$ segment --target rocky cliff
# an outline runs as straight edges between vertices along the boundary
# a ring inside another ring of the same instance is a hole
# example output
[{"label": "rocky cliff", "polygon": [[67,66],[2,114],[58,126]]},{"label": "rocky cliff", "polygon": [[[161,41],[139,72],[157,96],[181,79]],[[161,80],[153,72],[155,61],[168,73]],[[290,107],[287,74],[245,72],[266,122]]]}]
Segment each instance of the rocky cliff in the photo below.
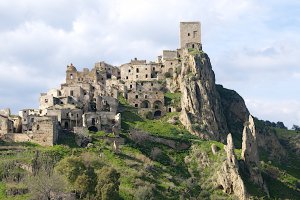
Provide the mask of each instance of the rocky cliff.
[{"label": "rocky cliff", "polygon": [[[215,76],[208,55],[203,52],[195,49],[191,50],[186,50],[182,58],[181,63],[178,67],[171,80],[167,80],[167,87],[172,92],[179,91],[182,93],[181,100],[181,111],[180,120],[185,127],[193,134],[205,139],[211,139],[224,142],[227,134],[232,133],[234,144],[240,149],[242,145],[242,134],[244,127],[244,123],[248,121],[249,112],[242,97],[237,92],[225,88],[221,85],[215,84]],[[258,140],[257,141],[258,147],[270,153],[271,157],[275,159],[280,160],[285,157],[286,153],[275,134],[271,130],[267,129],[263,126],[259,126],[256,131]]]},{"label": "rocky cliff", "polygon": [[209,58],[205,53],[200,52],[194,55],[188,53],[183,59],[179,78],[180,86],[180,90],[182,94],[181,103],[182,108],[180,120],[187,128],[192,133],[202,138],[219,140],[220,141],[224,141],[225,137],[224,136],[228,133],[228,129],[225,116],[224,115],[219,94],[217,91],[215,83],[215,77]]},{"label": "rocky cliff", "polygon": [[247,108],[243,99],[236,91],[224,88],[222,85],[216,85],[217,90],[221,98],[222,109],[223,109],[229,131],[232,135],[234,142],[234,143],[237,148],[241,148],[241,143],[242,135],[244,124],[248,119],[249,114],[250,114]]},{"label": "rocky cliff", "polygon": [[247,195],[244,183],[239,173],[239,168],[238,163],[236,157],[234,153],[234,146],[231,134],[228,134],[227,139],[227,144],[224,148],[226,152],[227,158],[223,163],[223,164],[221,168],[218,172],[218,176],[217,181],[221,186],[221,187],[225,193],[235,195],[239,199],[243,200],[248,198]]},{"label": "rocky cliff", "polygon": [[242,154],[242,160],[243,160],[245,164],[245,168],[249,174],[250,179],[255,183],[260,186],[262,187],[264,185],[263,180],[261,173],[259,169],[259,157],[257,143],[257,139],[254,122],[253,118],[250,114],[249,116],[249,120],[245,124],[245,126],[243,132]]}]

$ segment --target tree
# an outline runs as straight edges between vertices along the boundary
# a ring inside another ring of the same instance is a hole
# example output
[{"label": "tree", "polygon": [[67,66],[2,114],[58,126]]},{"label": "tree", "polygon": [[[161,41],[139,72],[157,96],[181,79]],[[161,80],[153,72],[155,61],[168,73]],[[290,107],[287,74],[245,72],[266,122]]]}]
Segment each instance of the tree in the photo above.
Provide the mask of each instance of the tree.
[{"label": "tree", "polygon": [[119,187],[120,183],[119,181],[120,175],[114,168],[108,167],[103,167],[102,169],[98,171],[97,176],[98,177],[96,189],[96,198],[98,199],[107,200],[111,200],[118,199],[119,197]]},{"label": "tree", "polygon": [[65,158],[58,163],[56,168],[57,172],[63,175],[65,175],[68,180],[73,185],[79,175],[81,175],[86,169],[85,165],[79,157],[72,156],[70,157]]},{"label": "tree", "polygon": [[46,199],[44,200],[52,199],[54,195],[65,191],[67,187],[67,184],[63,177],[56,173],[49,175],[43,170],[42,170],[34,176],[28,178],[27,183],[29,190],[32,195],[33,199],[42,200]]},{"label": "tree", "polygon": [[300,131],[300,126],[294,124],[292,128],[292,130],[299,131]]},{"label": "tree", "polygon": [[276,128],[287,129],[287,128],[284,124],[283,122],[278,121],[276,124]]}]

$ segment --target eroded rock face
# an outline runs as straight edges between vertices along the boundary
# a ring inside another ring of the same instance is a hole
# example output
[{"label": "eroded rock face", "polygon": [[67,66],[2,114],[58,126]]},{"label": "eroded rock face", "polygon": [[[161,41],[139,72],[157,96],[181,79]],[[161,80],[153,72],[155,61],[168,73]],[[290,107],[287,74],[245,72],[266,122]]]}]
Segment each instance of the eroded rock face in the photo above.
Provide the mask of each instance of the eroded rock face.
[{"label": "eroded rock face", "polygon": [[226,152],[227,156],[227,158],[218,172],[218,175],[217,182],[223,190],[225,192],[228,194],[233,194],[239,199],[248,199],[247,194],[244,183],[239,173],[238,169],[239,169],[238,165],[237,160],[234,153],[234,147],[233,143],[232,136],[231,134],[228,134],[227,139],[227,144],[224,148]]},{"label": "eroded rock face", "polygon": [[256,128],[257,142],[259,149],[263,149],[264,151],[268,152],[269,159],[271,160],[284,161],[287,157],[287,153],[284,147],[282,146],[274,132],[274,131],[268,128],[260,129]]},{"label": "eroded rock face", "polygon": [[224,88],[222,85],[216,85],[217,90],[220,95],[221,98],[221,102],[224,113],[229,131],[231,133],[236,136],[234,137],[237,138],[242,138],[242,134],[244,126],[244,122],[248,121],[249,112],[245,104],[244,100],[236,91]]},{"label": "eroded rock face", "polygon": [[245,167],[249,173],[249,174],[251,181],[262,187],[264,186],[263,179],[261,173],[259,169],[259,157],[257,145],[257,140],[254,121],[252,116],[250,114],[249,116],[249,120],[245,124],[243,132],[242,153],[242,159],[245,163]]},{"label": "eroded rock face", "polygon": [[183,60],[181,73],[179,78],[180,86],[180,90],[182,94],[181,102],[182,110],[180,118],[181,122],[185,125],[190,132],[202,138],[211,139],[224,141],[224,136],[228,131],[226,120],[222,109],[220,97],[215,85],[215,76],[208,57],[206,54],[202,53],[194,56],[187,54]]}]

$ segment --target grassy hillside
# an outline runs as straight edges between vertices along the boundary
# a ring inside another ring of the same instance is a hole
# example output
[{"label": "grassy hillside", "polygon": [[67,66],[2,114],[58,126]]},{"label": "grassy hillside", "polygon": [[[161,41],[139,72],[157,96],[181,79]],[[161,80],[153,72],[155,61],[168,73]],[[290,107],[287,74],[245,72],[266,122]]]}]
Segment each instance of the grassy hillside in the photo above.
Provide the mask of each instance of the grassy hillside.
[{"label": "grassy hillside", "polygon": [[[94,143],[88,148],[78,148],[72,135],[61,137],[60,144],[53,147],[42,147],[28,143],[1,143],[0,160],[0,199],[29,199],[34,194],[14,195],[6,195],[7,188],[12,187],[26,188],[29,178],[32,174],[19,164],[34,166],[37,171],[43,169],[51,171],[61,164],[67,158],[77,158],[87,167],[92,167],[96,174],[105,167],[116,169],[120,175],[119,182],[119,199],[220,199],[234,199],[234,196],[226,194],[214,184],[216,172],[226,157],[224,150],[224,144],[214,141],[203,141],[192,135],[182,126],[178,120],[179,113],[169,113],[160,119],[150,120],[138,115],[137,110],[128,105],[124,99],[121,101],[122,121],[122,132],[120,136],[125,142],[120,148],[119,152],[115,151],[109,139],[116,136],[102,132],[90,133]],[[299,158],[289,149],[289,159],[284,163],[276,163],[267,159],[261,152],[263,175],[269,188],[271,199],[299,199],[299,181],[300,175]],[[256,186],[246,181],[247,190],[257,198],[269,199]],[[297,133],[281,130],[276,130],[279,137],[283,140]],[[64,192],[79,191],[78,184],[64,186]],[[134,132],[146,134],[139,140],[133,139],[131,133]],[[214,155],[211,150],[212,143],[216,145],[219,149],[218,153]],[[236,154],[239,160],[241,151],[237,149]],[[185,144],[184,148],[179,148],[181,144]],[[75,172],[81,174],[83,170]],[[172,118],[172,123],[167,122]],[[174,142],[175,146],[169,145]]]}]

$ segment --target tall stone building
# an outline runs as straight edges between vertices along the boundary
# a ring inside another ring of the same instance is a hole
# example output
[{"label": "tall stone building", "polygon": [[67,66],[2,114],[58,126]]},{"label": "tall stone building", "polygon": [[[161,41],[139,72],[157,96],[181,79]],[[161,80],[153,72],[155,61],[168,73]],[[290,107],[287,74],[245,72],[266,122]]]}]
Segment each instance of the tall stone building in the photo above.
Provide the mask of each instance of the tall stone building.
[{"label": "tall stone building", "polygon": [[200,43],[201,45],[201,27],[200,22],[180,22],[180,47],[183,48],[196,48]]}]

